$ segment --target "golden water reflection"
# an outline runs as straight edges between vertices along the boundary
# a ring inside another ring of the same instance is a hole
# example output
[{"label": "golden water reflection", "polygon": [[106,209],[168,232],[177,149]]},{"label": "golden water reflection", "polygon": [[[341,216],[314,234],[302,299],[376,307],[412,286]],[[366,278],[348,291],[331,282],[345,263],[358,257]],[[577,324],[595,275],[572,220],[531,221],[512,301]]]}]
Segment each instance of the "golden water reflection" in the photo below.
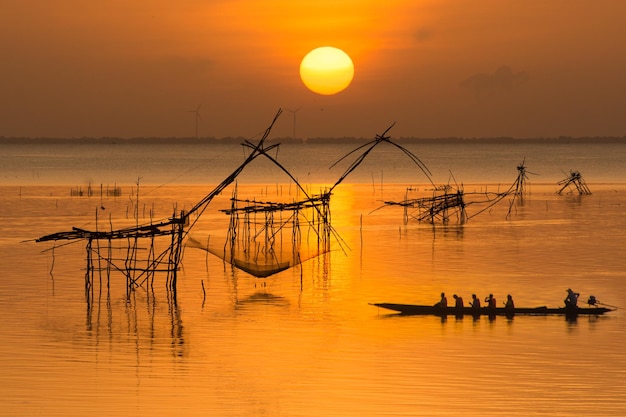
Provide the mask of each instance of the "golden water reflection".
[{"label": "golden water reflection", "polygon": [[[622,259],[624,222],[622,193],[600,190],[583,202],[537,190],[511,221],[503,220],[506,209],[493,211],[462,226],[403,225],[398,212],[374,209],[395,190],[364,188],[338,193],[332,219],[350,251],[336,250],[265,279],[254,278],[201,251],[186,250],[175,299],[158,280],[152,290],[138,289],[128,299],[124,284],[113,280],[111,289],[85,303],[82,247],[71,246],[55,252],[54,275],[50,276],[50,255],[32,256],[39,249],[29,244],[1,248],[4,277],[14,277],[1,288],[5,317],[1,379],[8,414],[83,415],[201,415],[334,416],[369,415],[568,416],[574,413],[589,416],[621,416],[626,406],[624,340],[624,315],[621,309],[604,317],[580,317],[573,322],[561,317],[470,318],[402,317],[381,312],[369,302],[435,303],[440,293],[483,296],[493,292],[500,302],[511,292],[519,306],[558,305],[569,287],[617,306],[625,296]],[[51,228],[91,216],[89,205],[81,200],[67,218],[38,219],[30,234],[37,235],[42,222]],[[185,194],[194,199],[197,189]]]}]

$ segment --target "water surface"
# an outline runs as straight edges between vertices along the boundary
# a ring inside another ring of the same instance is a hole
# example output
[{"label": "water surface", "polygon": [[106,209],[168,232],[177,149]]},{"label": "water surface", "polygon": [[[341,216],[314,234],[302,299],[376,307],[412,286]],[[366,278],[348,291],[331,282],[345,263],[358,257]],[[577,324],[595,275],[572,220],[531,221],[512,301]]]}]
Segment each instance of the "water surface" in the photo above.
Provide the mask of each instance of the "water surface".
[{"label": "water surface", "polygon": [[[606,304],[622,306],[626,293],[624,270],[626,186],[624,167],[618,162],[626,146],[551,144],[508,148],[443,144],[414,151],[445,183],[449,166],[466,191],[505,188],[516,178],[516,166],[525,155],[528,168],[542,175],[530,178],[530,193],[507,217],[508,200],[459,225],[453,218],[447,226],[403,222],[402,209],[382,206],[384,201],[402,199],[409,185],[425,193],[430,186],[419,173],[407,181],[405,159],[391,152],[336,188],[331,203],[333,226],[344,241],[330,253],[265,279],[255,278],[198,249],[186,248],[175,298],[158,276],[152,289],[140,289],[127,296],[124,278],[113,275],[109,286],[98,284],[92,301],[85,299],[85,244],[81,241],[51,250],[52,244],[32,242],[33,238],[75,227],[93,228],[97,216],[100,225],[132,223],[133,186],[140,175],[140,218],[167,218],[173,211],[191,207],[242,160],[240,150],[235,155],[203,146],[183,149],[153,148],[148,155],[155,169],[133,151],[94,156],[92,147],[82,154],[74,148],[60,148],[73,163],[39,148],[25,148],[20,164],[0,166],[6,182],[0,188],[0,313],[4,323],[0,349],[0,391],[5,415],[85,416],[136,415],[398,416],[403,415],[456,416],[571,416],[622,416],[626,410],[625,314],[621,309],[601,317],[524,317],[488,319],[395,316],[369,305],[374,302],[435,303],[441,291],[464,296],[494,294],[500,304],[510,292],[519,306],[560,305],[568,287],[580,292],[582,301],[592,294]],[[327,161],[339,159],[345,148],[319,147],[300,164],[287,149],[278,155],[285,164],[311,170],[309,188],[315,191],[326,185]],[[264,199],[298,195],[271,167],[251,172],[256,181],[238,183],[239,193]],[[563,177],[562,169],[580,169],[593,192],[591,196],[557,195],[555,182]],[[230,194],[226,192],[204,216],[221,221]],[[99,184],[122,186],[122,197],[99,197]],[[221,168],[190,169],[205,156],[221,161]],[[70,196],[71,188],[87,187],[90,180],[96,192],[93,197]],[[225,232],[199,229],[196,236],[219,240]],[[466,207],[470,214],[478,211],[478,204]]]}]

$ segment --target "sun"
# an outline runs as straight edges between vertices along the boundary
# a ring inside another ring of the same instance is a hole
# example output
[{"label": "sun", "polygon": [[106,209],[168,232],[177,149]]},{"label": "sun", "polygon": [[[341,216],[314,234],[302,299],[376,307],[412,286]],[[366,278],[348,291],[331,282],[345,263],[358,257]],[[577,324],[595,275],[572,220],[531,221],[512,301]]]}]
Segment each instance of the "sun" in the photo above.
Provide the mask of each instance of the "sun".
[{"label": "sun", "polygon": [[300,66],[300,77],[307,88],[316,93],[324,95],[332,95],[341,92],[349,86],[354,76],[354,66],[350,56],[340,49],[329,46],[323,46],[315,49],[309,52],[302,60]]}]

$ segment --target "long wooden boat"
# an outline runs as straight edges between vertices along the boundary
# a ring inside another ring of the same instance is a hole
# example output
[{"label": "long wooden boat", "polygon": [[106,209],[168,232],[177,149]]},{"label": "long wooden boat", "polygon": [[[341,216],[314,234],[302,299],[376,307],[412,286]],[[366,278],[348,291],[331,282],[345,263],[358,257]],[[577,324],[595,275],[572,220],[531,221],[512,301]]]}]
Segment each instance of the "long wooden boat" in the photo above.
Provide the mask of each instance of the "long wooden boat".
[{"label": "long wooden boat", "polygon": [[439,316],[452,315],[461,316],[465,315],[472,316],[479,316],[483,315],[490,316],[539,315],[560,315],[567,316],[590,315],[601,315],[608,312],[613,311],[613,309],[598,306],[590,307],[582,307],[568,308],[564,307],[554,308],[550,308],[545,306],[530,308],[518,308],[510,309],[502,307],[494,308],[483,307],[479,309],[475,309],[471,307],[456,308],[452,306],[444,307],[421,305],[387,303],[373,303],[370,305],[394,311],[404,315],[435,315]]}]

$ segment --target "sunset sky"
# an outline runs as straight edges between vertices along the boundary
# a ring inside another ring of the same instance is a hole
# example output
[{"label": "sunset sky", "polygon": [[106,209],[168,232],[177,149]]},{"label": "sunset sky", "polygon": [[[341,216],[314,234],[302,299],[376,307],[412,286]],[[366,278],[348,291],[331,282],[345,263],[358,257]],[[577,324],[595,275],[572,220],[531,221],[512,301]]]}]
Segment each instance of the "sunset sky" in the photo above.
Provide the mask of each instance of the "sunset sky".
[{"label": "sunset sky", "polygon": [[[0,8],[0,136],[93,137],[195,136],[195,112],[200,104],[199,136],[256,138],[268,125],[279,108],[296,110],[296,137],[372,137],[396,121],[392,137],[463,137],[626,136],[626,0],[398,0],[380,1],[358,0],[171,0],[5,0]],[[325,97],[309,91],[299,79],[299,62],[311,49],[329,44],[351,55],[356,70],[352,84],[340,94]],[[284,111],[271,136],[293,136],[293,112]]]}]

